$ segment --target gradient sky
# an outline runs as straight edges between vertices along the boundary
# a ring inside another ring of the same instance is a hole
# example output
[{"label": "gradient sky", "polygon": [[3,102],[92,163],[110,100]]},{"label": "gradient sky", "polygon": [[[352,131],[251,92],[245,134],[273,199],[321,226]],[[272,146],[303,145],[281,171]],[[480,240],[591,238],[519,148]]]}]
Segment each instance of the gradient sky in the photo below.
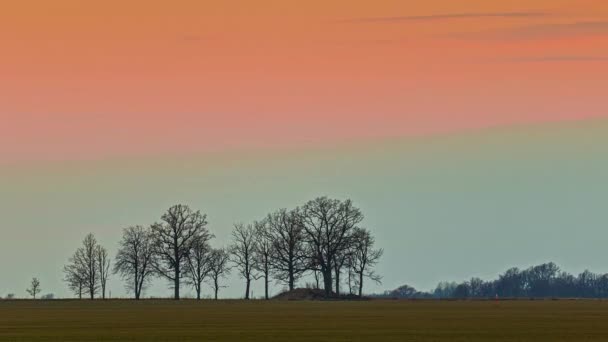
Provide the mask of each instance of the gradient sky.
[{"label": "gradient sky", "polygon": [[[387,254],[379,267],[386,281],[369,289],[379,291],[407,283],[428,290],[440,280],[462,280],[472,276],[493,277],[508,267],[554,260],[575,273],[586,267],[606,272],[604,246],[607,240],[608,166],[608,4],[603,0],[484,0],[270,1],[19,0],[0,4],[0,218],[0,272],[12,275],[0,281],[0,296],[11,291],[22,295],[31,276],[40,276],[44,291],[67,296],[60,269],[87,232],[93,232],[113,253],[123,227],[157,221],[165,209],[179,201],[208,213],[216,245],[225,245],[233,222],[250,222],[279,207],[293,207],[319,195],[353,199],[366,214],[365,224],[374,231]],[[234,277],[225,295],[238,297],[243,289]],[[117,278],[110,283],[114,294],[126,295]],[[162,281],[150,294],[166,295]],[[18,269],[13,256],[22,254]]]},{"label": "gradient sky", "polygon": [[0,164],[24,161],[90,159],[143,155],[186,153],[248,147],[272,148],[391,136],[419,135],[515,123],[587,118],[605,114],[608,71],[608,6],[603,0],[427,1],[339,1],[335,0],[287,1],[193,1],[108,0],[104,1],[57,0],[53,1],[23,0],[2,3],[0,14],[0,115]]}]

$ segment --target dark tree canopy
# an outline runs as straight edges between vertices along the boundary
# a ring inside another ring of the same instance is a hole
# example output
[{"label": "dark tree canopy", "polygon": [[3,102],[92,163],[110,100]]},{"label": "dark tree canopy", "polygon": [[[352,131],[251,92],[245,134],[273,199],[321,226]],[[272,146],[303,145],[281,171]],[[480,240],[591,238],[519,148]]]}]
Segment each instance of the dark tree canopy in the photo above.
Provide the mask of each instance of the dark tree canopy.
[{"label": "dark tree canopy", "polygon": [[[474,278],[460,283],[452,282],[441,282],[435,290],[427,293],[423,292],[411,291],[408,298],[496,298],[608,298],[608,274],[596,274],[586,270],[577,276],[561,271],[555,263],[546,263],[521,270],[517,268],[511,268],[499,275],[497,279],[486,281],[478,278]],[[391,297],[406,297],[397,290],[388,291],[382,296]]]}]

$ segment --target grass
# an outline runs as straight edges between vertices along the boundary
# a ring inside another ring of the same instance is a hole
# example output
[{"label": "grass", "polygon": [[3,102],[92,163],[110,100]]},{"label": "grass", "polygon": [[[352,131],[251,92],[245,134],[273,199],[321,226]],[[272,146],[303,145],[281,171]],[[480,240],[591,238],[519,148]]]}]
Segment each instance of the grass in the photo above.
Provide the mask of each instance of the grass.
[{"label": "grass", "polygon": [[164,300],[147,300],[139,302],[123,300],[99,301],[0,301],[0,340],[15,341],[113,341],[117,340],[142,341],[407,341],[608,341],[608,301],[580,300],[540,301],[373,301],[354,302],[232,301],[201,301],[187,300],[176,302]]}]

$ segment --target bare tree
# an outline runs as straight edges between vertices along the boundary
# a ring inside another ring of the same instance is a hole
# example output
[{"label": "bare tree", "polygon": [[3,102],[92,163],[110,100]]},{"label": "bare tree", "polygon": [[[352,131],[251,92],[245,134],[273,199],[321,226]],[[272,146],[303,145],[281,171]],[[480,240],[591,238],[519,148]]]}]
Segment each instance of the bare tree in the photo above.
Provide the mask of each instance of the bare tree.
[{"label": "bare tree", "polygon": [[64,266],[64,280],[67,284],[69,289],[73,291],[77,295],[79,299],[82,299],[83,292],[85,284],[85,273],[81,266],[75,262],[75,255],[70,258],[70,263]]},{"label": "bare tree", "polygon": [[254,222],[255,232],[256,248],[254,252],[255,266],[258,272],[260,272],[264,280],[264,296],[267,301],[269,298],[269,283],[271,272],[271,259],[274,253],[273,238],[268,229],[267,220],[264,220],[260,222]]},{"label": "bare tree", "polygon": [[168,210],[160,219],[164,222],[154,224],[152,228],[154,239],[155,265],[155,269],[157,273],[171,282],[174,289],[174,299],[180,299],[180,279],[185,276],[184,268],[187,267],[187,257],[192,247],[193,240],[198,236],[207,233],[207,224],[206,215],[200,213],[200,211],[194,211],[187,206],[183,205],[175,205]]},{"label": "bare tree", "polygon": [[95,249],[98,272],[100,287],[102,296],[102,300],[106,298],[106,288],[108,277],[109,277],[111,261],[105,248],[99,245],[97,245]]},{"label": "bare tree", "polygon": [[153,254],[151,230],[140,226],[129,227],[124,229],[122,239],[119,244],[119,247],[114,266],[114,273],[119,274],[127,281],[127,288],[133,291],[136,300],[139,300],[149,281],[150,276],[153,275]]},{"label": "bare tree", "polygon": [[35,277],[34,277],[31,282],[30,286],[26,291],[34,298],[32,299],[36,299],[37,294],[41,292],[40,281]]},{"label": "bare tree", "polygon": [[251,225],[236,224],[232,233],[233,243],[228,250],[231,255],[231,260],[235,265],[238,270],[240,275],[246,281],[245,300],[250,299],[250,291],[251,281],[257,278],[256,272],[257,266],[257,261],[255,257],[255,252],[257,248],[256,243],[256,229]]},{"label": "bare tree", "polygon": [[333,262],[334,273],[335,279],[335,291],[336,295],[340,295],[341,274],[343,268],[347,263],[352,253],[352,249],[350,247],[353,240],[349,237],[347,244],[347,248],[343,249],[334,255]]},{"label": "bare tree", "polygon": [[210,255],[210,270],[209,275],[211,284],[214,290],[214,297],[216,301],[218,299],[218,295],[219,289],[224,286],[220,286],[220,280],[224,278],[230,274],[230,268],[229,264],[230,256],[224,249],[212,249]]},{"label": "bare tree", "polygon": [[312,250],[313,263],[318,265],[323,276],[325,293],[327,297],[331,296],[333,284],[332,281],[332,271],[334,271],[334,260],[337,255],[345,250],[349,247],[349,237],[354,229],[363,219],[363,215],[359,209],[354,207],[351,200],[341,201],[325,197],[321,197],[308,202],[302,209],[302,215],[303,227],[306,234],[306,238]]},{"label": "bare tree", "polygon": [[83,246],[77,249],[75,253],[70,259],[68,265],[63,268],[66,275],[65,279],[71,289],[74,290],[78,289],[79,298],[81,298],[83,288],[88,292],[91,299],[93,300],[99,289],[99,285],[97,255],[97,242],[93,234],[88,234],[83,241]]},{"label": "bare tree", "polygon": [[374,249],[375,239],[368,230],[361,228],[356,228],[353,237],[353,252],[351,262],[351,267],[358,277],[356,281],[358,285],[358,296],[362,296],[364,278],[368,278],[378,283],[381,281],[381,277],[375,273],[371,268],[376,265],[383,254],[383,249]]},{"label": "bare tree", "polygon": [[306,253],[306,249],[304,232],[300,214],[298,209],[290,211],[283,209],[269,215],[266,220],[268,225],[268,230],[273,244],[272,263],[272,267],[275,272],[275,278],[281,282],[287,284],[290,291],[295,288],[295,284],[300,277],[310,268],[309,264],[310,260]]},{"label": "bare tree", "polygon": [[201,296],[202,284],[205,279],[211,270],[211,259],[210,261],[211,248],[208,241],[214,236],[207,231],[205,231],[201,234],[196,236],[193,240],[191,246],[191,250],[187,257],[187,276],[188,283],[194,286],[197,295],[197,299],[200,300]]}]

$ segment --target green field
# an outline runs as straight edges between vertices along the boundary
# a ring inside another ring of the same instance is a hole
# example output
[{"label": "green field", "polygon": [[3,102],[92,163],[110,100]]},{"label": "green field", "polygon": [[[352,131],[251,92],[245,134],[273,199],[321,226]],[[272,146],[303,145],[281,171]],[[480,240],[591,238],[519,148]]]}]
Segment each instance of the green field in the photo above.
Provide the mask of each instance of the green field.
[{"label": "green field", "polygon": [[242,340],[265,341],[608,341],[608,301],[443,301],[373,301],[353,302],[219,301],[148,301],[113,301],[0,301],[0,340],[15,341],[47,341],[51,340],[72,341],[124,340],[151,341],[237,341]]}]

